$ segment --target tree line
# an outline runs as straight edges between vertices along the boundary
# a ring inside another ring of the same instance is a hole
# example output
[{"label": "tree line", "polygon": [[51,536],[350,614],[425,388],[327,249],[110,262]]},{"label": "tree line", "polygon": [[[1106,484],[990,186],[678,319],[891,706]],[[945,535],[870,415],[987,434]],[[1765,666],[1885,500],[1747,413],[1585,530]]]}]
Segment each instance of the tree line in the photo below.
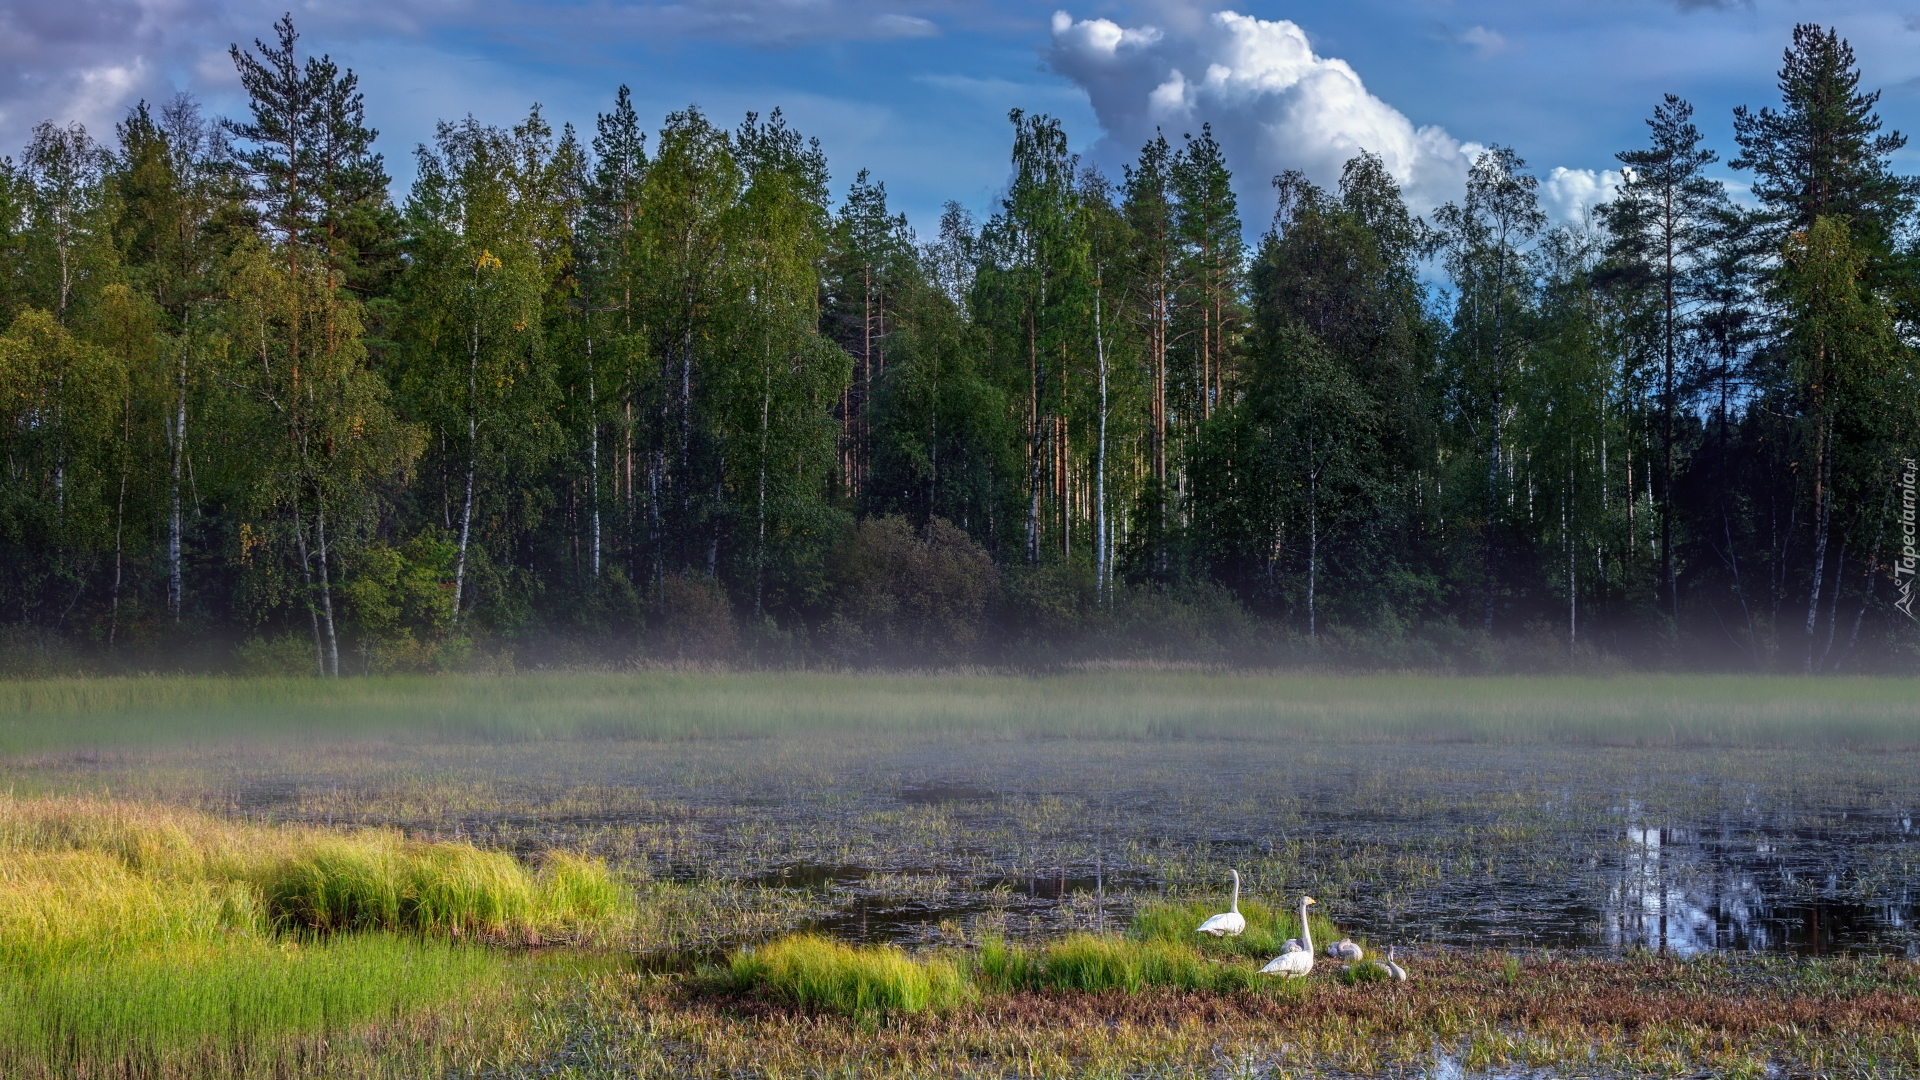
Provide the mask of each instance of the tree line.
[{"label": "tree line", "polygon": [[531,110],[515,125],[442,121],[397,202],[353,72],[301,52],[289,18],[269,39],[230,51],[250,103],[243,118],[210,118],[188,97],[134,107],[107,140],[50,120],[0,173],[0,666],[363,672],[653,659],[775,663],[1050,663],[1128,657],[1461,668],[1611,663],[1819,672],[1910,667],[1920,262],[1919,182],[1891,171],[1905,137],[1884,130],[1846,42],[1822,26],[1798,26],[1779,73],[1777,106],[1735,110],[1732,159],[1751,196],[1732,200],[1685,100],[1659,101],[1611,199],[1574,224],[1549,225],[1525,160],[1506,146],[1479,155],[1457,200],[1417,217],[1378,156],[1360,153],[1331,188],[1283,173],[1271,223],[1253,244],[1211,129],[1158,135],[1114,178],[1076,158],[1058,119],[1013,110],[1009,184],[985,222],[953,202],[923,240],[864,169],[836,196],[823,150],[774,111],[727,128],[692,106],[647,132],[624,87],[587,134]]}]

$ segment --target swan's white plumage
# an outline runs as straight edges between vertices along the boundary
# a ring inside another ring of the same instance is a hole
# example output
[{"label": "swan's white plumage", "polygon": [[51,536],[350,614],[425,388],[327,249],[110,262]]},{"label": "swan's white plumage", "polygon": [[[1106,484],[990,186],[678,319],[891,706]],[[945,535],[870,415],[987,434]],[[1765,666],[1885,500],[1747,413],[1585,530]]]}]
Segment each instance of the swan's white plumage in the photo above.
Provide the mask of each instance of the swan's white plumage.
[{"label": "swan's white plumage", "polygon": [[1289,946],[1298,944],[1298,948],[1290,948],[1261,968],[1259,973],[1276,974],[1288,977],[1301,977],[1310,973],[1315,963],[1310,926],[1308,920],[1308,906],[1317,903],[1311,896],[1302,895],[1299,912],[1303,938],[1289,941]]},{"label": "swan's white plumage", "polygon": [[1361,947],[1346,937],[1338,942],[1330,944],[1327,948],[1327,955],[1332,958],[1350,962],[1357,962],[1364,958],[1364,953]]},{"label": "swan's white plumage", "polygon": [[1395,962],[1395,955],[1397,947],[1390,947],[1386,959],[1382,962],[1388,973],[1395,981],[1404,982],[1408,979],[1407,972]]},{"label": "swan's white plumage", "polygon": [[1237,936],[1246,929],[1246,919],[1238,912],[1238,900],[1240,889],[1240,877],[1237,870],[1229,870],[1233,880],[1232,898],[1229,911],[1211,916],[1197,928],[1197,932],[1210,934],[1216,936]]}]

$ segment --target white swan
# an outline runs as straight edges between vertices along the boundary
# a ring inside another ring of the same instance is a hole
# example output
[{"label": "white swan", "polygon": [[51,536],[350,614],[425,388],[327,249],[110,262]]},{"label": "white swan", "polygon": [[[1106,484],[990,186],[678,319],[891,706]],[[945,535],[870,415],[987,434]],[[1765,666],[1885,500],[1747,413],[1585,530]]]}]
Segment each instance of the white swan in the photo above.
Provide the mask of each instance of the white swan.
[{"label": "white swan", "polygon": [[1224,936],[1237,936],[1245,930],[1246,920],[1238,910],[1238,899],[1240,891],[1240,877],[1237,870],[1229,870],[1233,880],[1232,897],[1229,911],[1211,916],[1197,928],[1197,932],[1210,934],[1217,937]]},{"label": "white swan", "polygon": [[1408,977],[1406,970],[1394,962],[1395,958],[1396,947],[1390,947],[1386,959],[1382,961],[1376,961],[1384,966],[1388,973],[1396,982],[1406,982]]},{"label": "white swan", "polygon": [[1302,947],[1297,951],[1288,951],[1268,963],[1259,973],[1277,974],[1289,977],[1301,977],[1310,973],[1314,964],[1314,955],[1310,927],[1308,923],[1308,906],[1317,903],[1311,896],[1302,895],[1299,909],[1302,931]]},{"label": "white swan", "polygon": [[1364,958],[1364,950],[1348,938],[1344,938],[1339,941],[1331,944],[1327,948],[1327,955],[1332,958],[1349,962],[1357,962]]},{"label": "white swan", "polygon": [[1283,953],[1304,951],[1305,947],[1298,938],[1289,938],[1283,943],[1282,950]]}]

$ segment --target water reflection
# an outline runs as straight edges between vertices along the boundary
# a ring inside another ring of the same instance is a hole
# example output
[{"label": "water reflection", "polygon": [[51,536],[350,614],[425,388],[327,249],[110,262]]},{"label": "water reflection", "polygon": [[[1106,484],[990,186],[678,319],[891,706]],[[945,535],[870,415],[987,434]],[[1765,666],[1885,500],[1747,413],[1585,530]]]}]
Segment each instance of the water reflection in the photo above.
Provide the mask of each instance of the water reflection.
[{"label": "water reflection", "polygon": [[1911,815],[1843,812],[1833,826],[1814,829],[1781,826],[1750,812],[1745,820],[1723,820],[1710,827],[1658,823],[1631,799],[1625,806],[1624,852],[1606,890],[1601,929],[1601,942],[1614,948],[1641,947],[1690,956],[1717,949],[1785,951],[1820,954],[1851,949],[1912,951],[1916,909],[1912,889],[1903,881],[1892,891],[1861,897],[1855,855],[1912,833]]}]

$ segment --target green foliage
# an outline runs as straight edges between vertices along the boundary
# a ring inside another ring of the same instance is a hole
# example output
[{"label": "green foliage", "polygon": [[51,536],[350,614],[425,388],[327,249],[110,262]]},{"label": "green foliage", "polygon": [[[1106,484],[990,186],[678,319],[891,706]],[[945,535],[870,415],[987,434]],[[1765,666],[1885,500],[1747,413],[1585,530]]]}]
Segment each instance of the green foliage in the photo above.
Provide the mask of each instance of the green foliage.
[{"label": "green foliage", "polygon": [[729,126],[691,106],[649,132],[624,87],[586,139],[532,108],[504,127],[475,116],[439,125],[398,208],[354,72],[302,51],[290,16],[231,57],[248,102],[240,117],[212,121],[185,98],[130,110],[107,145],[75,123],[44,122],[0,177],[0,618],[16,637],[93,670],[202,669],[225,663],[236,640],[243,670],[305,670],[277,640],[305,635],[321,674],[445,672],[482,664],[775,663],[1148,660],[1474,668],[1690,663],[1827,671],[1910,667],[1917,631],[1888,601],[1892,467],[1913,452],[1915,180],[1891,171],[1905,138],[1885,130],[1849,45],[1828,27],[1797,26],[1779,74],[1780,106],[1735,112],[1736,167],[1753,171],[1758,210],[1736,210],[1704,172],[1717,158],[1679,98],[1660,101],[1611,201],[1581,223],[1547,228],[1537,178],[1507,146],[1479,155],[1460,195],[1421,221],[1378,155],[1359,153],[1332,179],[1283,174],[1273,226],[1249,252],[1229,155],[1210,128],[1151,140],[1114,181],[1078,158],[1059,118],[1012,110],[1008,190],[983,225],[954,203],[924,244],[867,170],[835,194],[824,150],[773,109]]},{"label": "green foliage", "polygon": [[368,657],[368,668],[376,672],[436,671],[452,665],[464,656],[463,640],[451,639],[452,611],[448,598],[458,547],[441,533],[428,531],[397,547],[374,541],[357,554],[353,576],[343,583],[342,594],[363,634],[361,644]]},{"label": "green foliage", "polygon": [[902,517],[871,518],[848,530],[831,557],[835,590],[834,618],[827,627],[835,654],[853,662],[873,658],[895,663],[947,664],[969,660],[981,633],[987,608],[997,593],[998,573],[986,552],[962,531],[938,517],[917,531]]}]

